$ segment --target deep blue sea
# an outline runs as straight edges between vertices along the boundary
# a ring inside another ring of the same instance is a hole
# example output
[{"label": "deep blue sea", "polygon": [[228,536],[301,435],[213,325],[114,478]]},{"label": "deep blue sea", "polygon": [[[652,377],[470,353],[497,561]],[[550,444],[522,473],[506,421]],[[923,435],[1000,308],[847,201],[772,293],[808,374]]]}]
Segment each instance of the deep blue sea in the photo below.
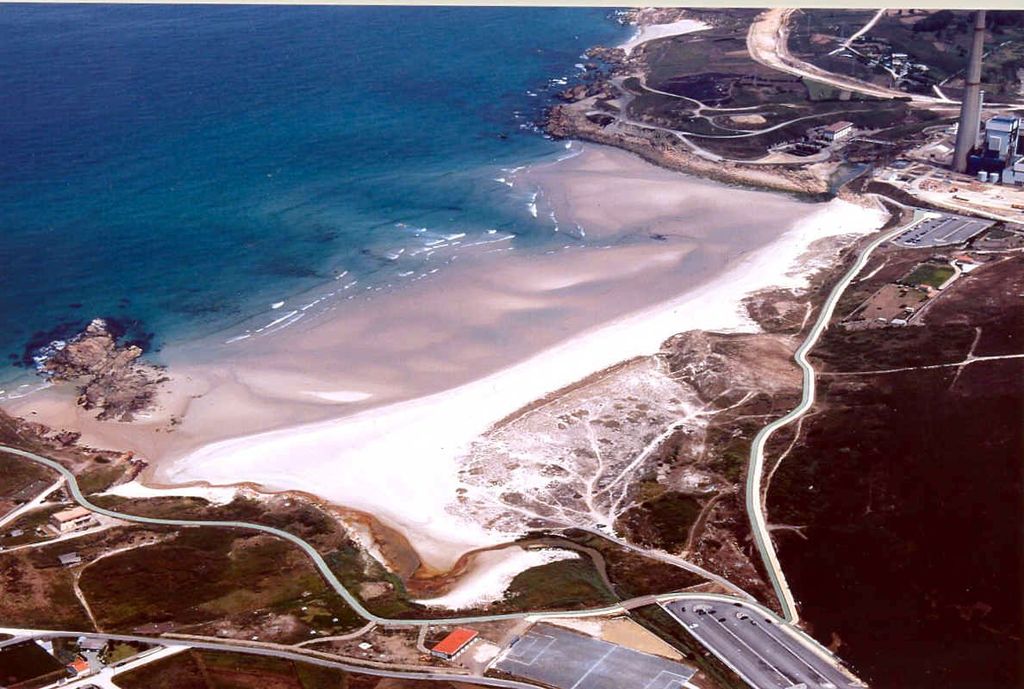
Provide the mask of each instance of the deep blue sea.
[{"label": "deep blue sea", "polygon": [[0,389],[26,374],[35,347],[76,331],[94,316],[112,317],[156,351],[169,341],[229,332],[269,311],[271,304],[331,282],[356,291],[422,273],[425,247],[469,244],[513,233],[518,244],[551,242],[552,223],[532,216],[522,192],[499,182],[504,170],[558,155],[563,144],[547,140],[530,126],[563,85],[551,80],[579,78],[580,54],[590,45],[620,43],[631,33],[602,9],[536,8],[478,8],[0,5],[0,354]]}]

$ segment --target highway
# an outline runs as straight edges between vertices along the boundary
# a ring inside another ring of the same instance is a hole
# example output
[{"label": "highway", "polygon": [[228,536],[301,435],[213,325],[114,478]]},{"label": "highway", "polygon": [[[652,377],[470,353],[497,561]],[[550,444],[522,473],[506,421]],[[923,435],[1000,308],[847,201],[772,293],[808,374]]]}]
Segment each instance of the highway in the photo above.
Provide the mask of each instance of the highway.
[{"label": "highway", "polygon": [[[672,603],[678,601],[716,601],[722,604],[740,604],[753,613],[775,620],[780,626],[786,623],[774,613],[751,599],[716,594],[677,592],[633,598],[614,605],[591,609],[564,611],[541,611],[430,619],[391,619],[382,617],[367,610],[355,596],[344,587],[321,556],[311,544],[288,532],[260,524],[231,521],[167,519],[133,515],[103,508],[92,503],[82,492],[73,473],[54,460],[32,452],[0,444],[0,450],[44,465],[60,473],[65,479],[73,499],[83,506],[106,516],[131,522],[183,527],[208,526],[254,530],[282,538],[302,548],[329,585],[366,621],[384,626],[400,627],[482,623],[506,619],[532,619],[601,616],[626,613],[630,610],[648,605]],[[826,650],[798,629],[792,628],[789,632],[800,638],[803,644],[831,663],[839,664]],[[307,656],[297,652],[285,656],[278,651],[277,656],[305,660]],[[521,683],[491,685],[514,687],[531,686]],[[210,648],[223,650],[226,644],[209,644]],[[65,634],[90,635],[83,632],[61,632]],[[126,637],[151,641],[154,637]],[[358,671],[369,671],[359,665]],[[400,674],[380,676],[409,676]],[[117,635],[98,635],[113,638]],[[674,557],[666,562],[674,563]],[[434,678],[416,675],[421,678]],[[58,632],[40,632],[54,634]]]},{"label": "highway", "polygon": [[864,686],[816,652],[814,648],[801,642],[799,638],[774,621],[745,606],[723,603],[710,599],[702,602],[682,601],[661,606],[686,627],[689,633],[755,689],[786,689],[803,685],[807,689],[841,689]]},{"label": "highway", "polygon": [[[807,359],[807,355],[825,330],[841,295],[865,266],[874,250],[904,231],[902,226],[877,237],[864,248],[852,266],[831,291],[807,337],[797,350],[793,358],[802,371],[803,385],[801,403],[784,416],[762,428],[752,443],[747,473],[746,506],[754,538],[782,608],[785,622],[794,625],[799,621],[799,615],[793,595],[786,580],[769,534],[763,508],[761,488],[766,443],[777,430],[798,419],[810,409],[815,399],[816,372]],[[620,613],[647,603],[653,598],[661,602],[702,598],[699,594],[676,593],[653,597],[643,597],[600,608],[574,611],[545,611],[457,617],[427,620],[385,618],[368,611],[357,598],[345,588],[324,559],[311,544],[286,531],[265,525],[236,521],[168,519],[126,514],[95,505],[82,493],[73,473],[55,460],[15,447],[0,444],[0,450],[48,466],[64,477],[74,501],[100,514],[130,522],[182,527],[207,526],[253,530],[273,535],[293,543],[304,551],[330,586],[366,621],[389,626],[427,626],[441,624],[469,624],[509,619],[598,616]],[[829,658],[829,653],[805,636],[805,641],[817,647],[817,652]],[[770,617],[774,615],[766,608],[756,605],[757,610]],[[738,600],[722,596],[725,601]]]},{"label": "highway", "polygon": [[[652,597],[646,596],[599,608],[571,611],[543,611],[455,617],[425,620],[384,618],[371,612],[350,592],[345,588],[324,559],[311,544],[289,532],[265,525],[237,521],[169,519],[127,514],[95,505],[83,494],[73,473],[55,460],[12,446],[0,445],[0,450],[47,466],[63,476],[73,499],[81,505],[99,514],[130,522],[181,527],[204,526],[253,530],[273,535],[291,542],[303,550],[326,581],[358,615],[368,622],[389,626],[428,626],[442,624],[470,624],[510,619],[599,616],[621,613],[649,602],[653,599],[663,603],[672,601],[702,598],[701,594],[675,593]],[[815,399],[816,372],[807,359],[807,355],[825,330],[841,295],[867,263],[873,251],[906,229],[901,226],[877,237],[864,248],[852,266],[831,291],[807,337],[797,350],[793,358],[802,371],[803,381],[802,397],[799,405],[782,417],[762,428],[752,443],[747,473],[746,506],[754,538],[782,608],[785,622],[794,625],[799,621],[799,615],[793,595],[786,580],[769,534],[763,508],[761,488],[765,444],[776,431],[798,419],[810,409]],[[768,617],[775,615],[765,607],[744,601]],[[816,646],[819,653],[831,657],[808,636],[805,641]],[[737,600],[722,596],[725,601]]]}]

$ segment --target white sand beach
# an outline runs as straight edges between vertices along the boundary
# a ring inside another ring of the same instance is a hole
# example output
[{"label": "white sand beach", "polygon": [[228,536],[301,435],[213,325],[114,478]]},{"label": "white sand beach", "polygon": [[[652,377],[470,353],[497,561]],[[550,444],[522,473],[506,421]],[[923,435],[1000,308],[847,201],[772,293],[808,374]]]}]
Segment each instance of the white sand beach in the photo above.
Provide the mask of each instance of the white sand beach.
[{"label": "white sand beach", "polygon": [[[343,303],[324,317],[259,340],[247,340],[199,361],[189,352],[169,355],[174,382],[165,394],[161,411],[135,424],[100,423],[68,403],[68,393],[42,393],[21,401],[11,412],[83,431],[86,442],[133,449],[154,463],[144,480],[160,484],[202,481],[219,486],[249,481],[271,490],[303,490],[340,505],[369,513],[406,535],[426,564],[443,571],[467,551],[508,541],[508,537],[459,516],[459,458],[465,447],[497,421],[548,393],[630,357],[655,352],[667,337],[689,329],[748,331],[755,327],[740,309],[743,297],[769,286],[801,286],[808,267],[801,260],[815,240],[872,231],[884,222],[883,213],[839,200],[816,205],[775,194],[726,187],[658,168],[620,150],[588,145],[580,156],[524,172],[515,183],[540,187],[539,207],[567,227],[579,224],[595,243],[542,254],[517,249],[468,257],[428,280],[364,301]],[[180,421],[170,430],[165,422],[172,415]]]},{"label": "white sand beach", "polygon": [[711,26],[698,20],[688,19],[683,19],[675,22],[660,24],[648,24],[638,27],[636,34],[619,46],[625,50],[628,56],[638,46],[649,41],[693,32],[707,29]]}]

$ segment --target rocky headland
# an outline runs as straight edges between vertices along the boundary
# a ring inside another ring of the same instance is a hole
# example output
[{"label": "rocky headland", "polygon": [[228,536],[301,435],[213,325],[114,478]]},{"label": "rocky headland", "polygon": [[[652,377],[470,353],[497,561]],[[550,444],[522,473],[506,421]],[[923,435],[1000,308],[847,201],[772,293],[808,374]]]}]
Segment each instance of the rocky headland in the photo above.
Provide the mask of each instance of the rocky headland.
[{"label": "rocky headland", "polygon": [[141,360],[143,350],[135,344],[119,344],[117,336],[105,320],[98,318],[91,321],[83,331],[62,345],[53,346],[49,355],[43,360],[40,368],[43,375],[56,383],[69,383],[77,386],[78,393],[77,404],[86,410],[98,410],[97,419],[131,422],[136,414],[151,408],[160,385],[168,380],[162,368]]},{"label": "rocky headland", "polygon": [[[650,43],[639,43],[628,51],[621,47],[594,46],[584,54],[601,67],[587,70],[584,83],[573,85],[557,95],[562,102],[548,109],[540,124],[547,134],[557,139],[577,139],[618,147],[632,152],[653,164],[721,182],[813,196],[828,195],[831,168],[827,163],[781,162],[734,160],[705,151],[693,142],[664,127],[650,126],[630,119],[629,104],[633,97],[623,83],[633,79],[645,84],[655,61],[647,49]],[[623,23],[639,27],[669,24],[687,19],[698,19],[713,27],[716,17],[692,10],[677,8],[645,8],[626,11],[621,18]]]}]

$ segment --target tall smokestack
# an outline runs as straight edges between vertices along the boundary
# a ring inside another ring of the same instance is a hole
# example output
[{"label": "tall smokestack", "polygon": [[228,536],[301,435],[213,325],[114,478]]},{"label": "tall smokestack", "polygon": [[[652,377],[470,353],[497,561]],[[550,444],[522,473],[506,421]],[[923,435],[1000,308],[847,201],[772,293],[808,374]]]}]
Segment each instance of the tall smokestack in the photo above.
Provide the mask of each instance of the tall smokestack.
[{"label": "tall smokestack", "polygon": [[981,98],[980,88],[985,26],[985,10],[978,10],[975,15],[975,21],[964,90],[962,98],[960,117],[953,160],[954,171],[964,173],[967,169],[968,154],[977,143],[980,122]]}]

